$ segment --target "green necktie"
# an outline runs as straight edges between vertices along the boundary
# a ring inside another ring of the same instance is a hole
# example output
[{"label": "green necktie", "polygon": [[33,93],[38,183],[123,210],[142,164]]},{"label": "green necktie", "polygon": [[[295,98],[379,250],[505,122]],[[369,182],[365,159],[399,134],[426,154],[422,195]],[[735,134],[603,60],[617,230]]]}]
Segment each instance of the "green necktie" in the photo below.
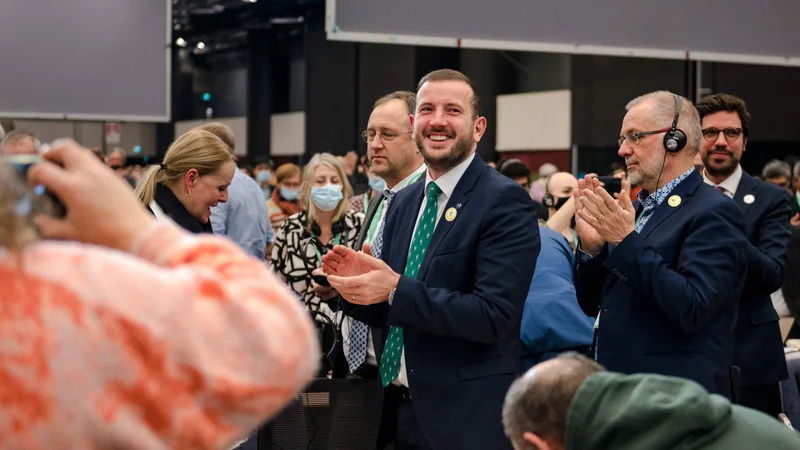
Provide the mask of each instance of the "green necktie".
[{"label": "green necktie", "polygon": [[[438,211],[438,197],[442,190],[432,181],[427,188],[427,199],[425,208],[419,220],[413,237],[404,275],[411,278],[416,278],[427,248],[429,244],[435,228]],[[380,363],[380,373],[383,387],[391,383],[398,377],[400,370],[400,365],[403,347],[403,333],[401,327],[392,326],[389,333]]]}]

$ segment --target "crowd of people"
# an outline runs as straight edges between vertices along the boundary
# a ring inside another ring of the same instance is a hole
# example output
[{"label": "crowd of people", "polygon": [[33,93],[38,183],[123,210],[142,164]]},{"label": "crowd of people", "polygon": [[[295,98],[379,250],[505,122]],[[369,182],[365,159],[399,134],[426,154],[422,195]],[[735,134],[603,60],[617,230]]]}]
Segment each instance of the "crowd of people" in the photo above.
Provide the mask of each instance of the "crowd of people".
[{"label": "crowd of people", "polygon": [[[115,445],[142,448],[221,448],[245,437],[289,401],[311,377],[371,380],[382,394],[380,426],[368,421],[351,425],[374,430],[377,449],[504,449],[681,448],[800,448],[800,436],[778,421],[783,409],[778,383],[788,377],[778,318],[800,313],[792,272],[797,267],[800,218],[800,163],[770,162],[758,178],[744,172],[740,164],[751,126],[744,100],[725,94],[709,95],[695,104],[663,90],[635,98],[626,105],[618,142],[623,165],[614,165],[608,177],[576,176],[548,164],[539,168],[537,179],[522,161],[507,158],[488,165],[475,150],[488,126],[475,85],[461,72],[440,69],[421,78],[416,92],[395,91],[376,100],[362,136],[368,147],[365,156],[316,154],[303,166],[237,168],[235,137],[227,126],[211,121],[176,138],[159,163],[140,170],[126,168],[123,152],[95,156],[72,141],[53,143],[28,175],[31,185],[41,184],[66,206],[66,218],[36,214],[31,205],[44,201],[1,165],[0,218],[0,290],[27,307],[3,308],[0,319],[9,329],[6,338],[30,357],[0,366],[0,381],[17,392],[4,404],[39,402],[47,412],[5,405],[0,416],[25,425],[8,435],[8,443]],[[7,130],[0,147],[1,155],[40,154],[35,135]],[[78,419],[71,419],[70,402],[89,398],[93,406]],[[335,339],[319,339],[312,327],[333,327]],[[18,350],[0,350],[0,361],[10,361]],[[50,239],[81,241],[80,247]]]}]

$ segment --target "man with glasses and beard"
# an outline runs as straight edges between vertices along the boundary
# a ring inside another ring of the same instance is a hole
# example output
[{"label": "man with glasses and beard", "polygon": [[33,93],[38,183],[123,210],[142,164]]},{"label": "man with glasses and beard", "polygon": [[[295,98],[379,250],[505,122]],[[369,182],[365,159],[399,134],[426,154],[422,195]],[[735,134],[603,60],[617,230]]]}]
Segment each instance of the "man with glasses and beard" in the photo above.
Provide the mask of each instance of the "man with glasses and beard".
[{"label": "man with glasses and beard", "polygon": [[617,201],[601,186],[597,178],[586,176],[574,193],[577,206],[576,227],[580,240],[574,273],[577,297],[584,313],[596,318],[594,350],[595,359],[610,370],[626,373],[654,373],[691,379],[701,384],[710,392],[730,397],[735,319],[747,269],[743,214],[736,205],[706,184],[692,163],[702,141],[699,114],[690,102],[670,92],[658,91],[633,99],[627,106],[619,137],[619,155],[625,158],[629,180],[641,188],[636,206],[621,192]]},{"label": "man with glasses and beard", "polygon": [[746,249],[748,272],[739,307],[733,363],[741,369],[741,404],[774,416],[781,412],[781,399],[778,383],[788,376],[779,324],[779,317],[772,305],[769,295],[782,287],[791,232],[790,227],[791,208],[788,192],[776,185],[753,178],[743,171],[739,163],[747,143],[750,117],[742,100],[729,94],[716,94],[703,98],[697,105],[701,120],[703,138],[700,151],[705,168],[703,176],[705,182],[734,200],[743,212],[749,244]]},{"label": "man with glasses and beard", "polygon": [[[500,417],[505,392],[520,371],[520,326],[522,311],[540,247],[534,204],[525,189],[486,165],[475,152],[486,127],[486,119],[480,115],[480,100],[470,79],[455,70],[438,70],[423,77],[418,86],[416,113],[411,119],[413,135],[428,168],[425,176],[390,199],[379,259],[339,246],[322,258],[330,284],[342,295],[348,315],[384,330],[385,344],[379,367],[384,392],[383,427],[394,428],[396,449],[511,449],[511,444],[503,433]],[[371,251],[378,253],[379,242],[373,242]]]}]

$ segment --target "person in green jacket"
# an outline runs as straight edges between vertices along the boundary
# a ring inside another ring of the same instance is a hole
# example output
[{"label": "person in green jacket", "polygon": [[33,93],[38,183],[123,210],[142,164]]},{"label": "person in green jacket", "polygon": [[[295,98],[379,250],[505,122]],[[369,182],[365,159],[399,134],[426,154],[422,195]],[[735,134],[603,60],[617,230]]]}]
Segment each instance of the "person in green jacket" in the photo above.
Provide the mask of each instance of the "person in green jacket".
[{"label": "person in green jacket", "polygon": [[641,450],[745,449],[800,450],[800,434],[771,417],[758,411],[732,404],[724,397],[708,393],[703,387],[691,380],[652,374],[627,375],[605,371],[602,366],[577,353],[566,353],[535,366],[513,383],[507,394],[503,410],[503,422],[506,433],[517,450],[590,450],[594,449]]}]

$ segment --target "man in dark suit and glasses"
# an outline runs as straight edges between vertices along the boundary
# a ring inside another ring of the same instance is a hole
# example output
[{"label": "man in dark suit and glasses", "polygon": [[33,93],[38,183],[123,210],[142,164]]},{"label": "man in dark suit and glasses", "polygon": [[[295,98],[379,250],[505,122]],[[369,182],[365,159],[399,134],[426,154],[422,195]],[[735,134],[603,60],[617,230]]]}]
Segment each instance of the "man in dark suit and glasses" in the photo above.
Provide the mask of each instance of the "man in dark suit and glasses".
[{"label": "man in dark suit and glasses", "polygon": [[704,181],[732,199],[743,212],[749,244],[746,251],[748,264],[747,278],[739,306],[734,357],[734,364],[741,369],[741,405],[762,411],[775,417],[782,412],[779,382],[788,376],[779,324],[779,317],[772,305],[769,295],[782,287],[791,232],[790,228],[791,206],[788,192],[780,187],[752,177],[743,171],[739,163],[747,144],[750,117],[742,100],[734,96],[721,93],[705,97],[697,105],[701,120],[703,138],[700,151],[705,167],[703,175]]},{"label": "man in dark suit and glasses", "polygon": [[[379,238],[388,208],[388,198],[424,176],[425,168],[422,156],[413,139],[409,116],[414,114],[416,95],[409,91],[395,91],[380,98],[375,103],[366,128],[362,133],[362,137],[367,144],[367,154],[373,174],[382,178],[386,184],[385,191],[374,197],[367,208],[363,226],[359,235],[356,248],[361,248],[365,243],[371,245]],[[348,364],[341,367],[354,377],[378,379],[378,363],[380,359],[383,342],[381,335],[381,328],[370,328],[366,324],[346,316],[342,323],[343,352]],[[337,295],[333,288],[315,285],[315,292],[323,301]],[[336,377],[342,376],[344,371],[337,368],[334,372]],[[322,269],[317,269],[317,274],[322,274]]]},{"label": "man in dark suit and glasses", "polygon": [[628,373],[654,373],[693,379],[712,393],[732,396],[731,372],[736,315],[747,269],[747,247],[742,212],[734,203],[705,183],[692,162],[702,139],[698,113],[689,101],[667,91],[659,91],[636,98],[627,105],[619,140],[619,155],[625,158],[629,180],[642,188],[636,206],[632,205],[626,192],[618,202],[602,188],[596,178],[586,177],[574,192],[577,206],[576,227],[580,241],[575,267],[575,281],[578,300],[586,315],[596,317],[594,353],[597,361],[613,371]]},{"label": "man in dark suit and glasses", "polygon": [[520,370],[520,325],[524,303],[540,247],[534,204],[526,190],[486,165],[475,152],[486,127],[486,119],[480,115],[480,100],[470,79],[455,70],[438,70],[423,77],[418,86],[416,114],[412,118],[414,137],[428,167],[424,179],[401,191],[393,198],[382,237],[381,259],[340,247],[326,255],[323,266],[329,280],[346,301],[346,313],[364,322],[384,329],[385,344],[379,367],[386,405],[395,397],[393,412],[384,407],[384,414],[395,413],[396,448],[446,450],[511,449],[511,443],[504,435],[500,418],[504,394]]}]

